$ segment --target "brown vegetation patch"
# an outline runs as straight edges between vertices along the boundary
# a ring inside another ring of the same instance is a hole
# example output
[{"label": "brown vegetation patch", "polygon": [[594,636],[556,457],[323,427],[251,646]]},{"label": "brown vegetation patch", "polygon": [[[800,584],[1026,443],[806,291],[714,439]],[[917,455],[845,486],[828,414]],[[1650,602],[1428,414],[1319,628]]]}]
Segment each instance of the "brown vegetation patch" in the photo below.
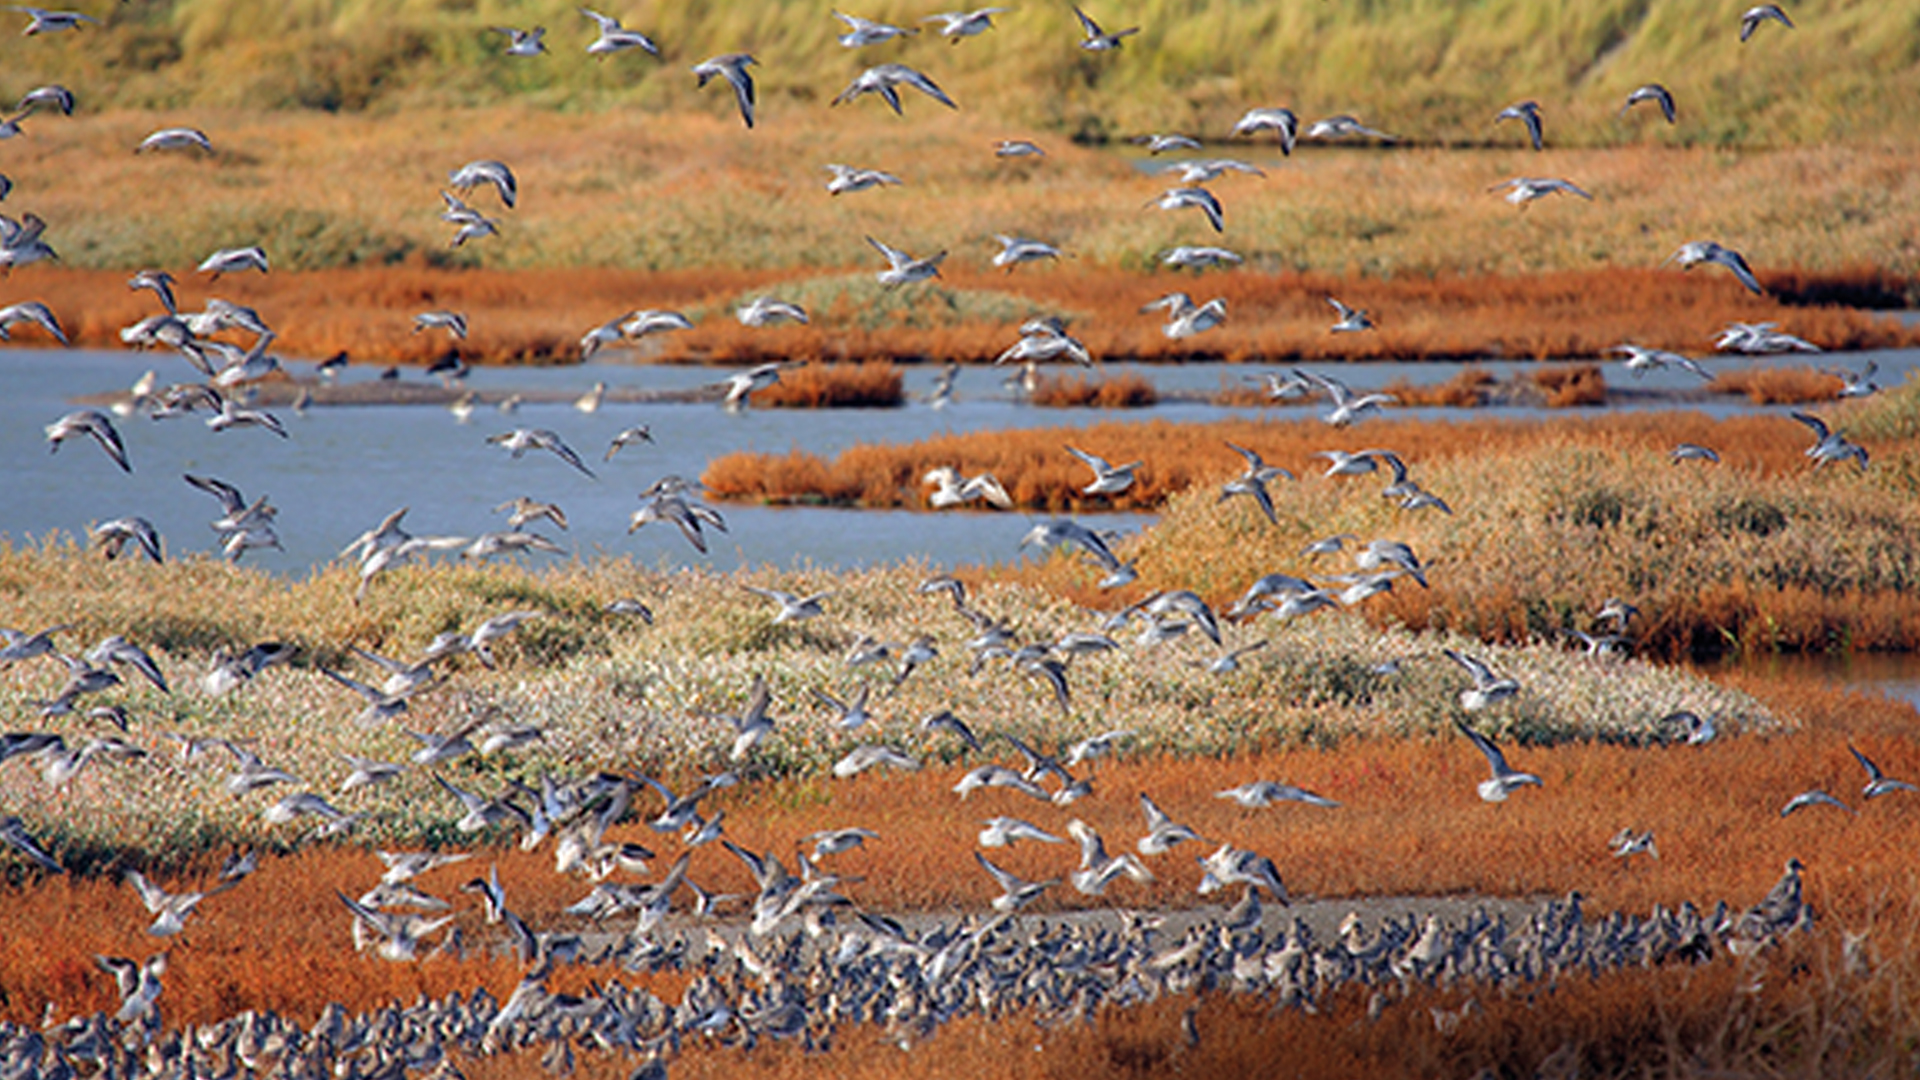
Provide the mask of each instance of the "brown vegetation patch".
[{"label": "brown vegetation patch", "polygon": [[1845,383],[1837,376],[1808,368],[1749,368],[1718,373],[1706,387],[1711,392],[1743,395],[1756,404],[1801,404],[1835,400]]},{"label": "brown vegetation patch", "polygon": [[1607,398],[1606,380],[1599,366],[1595,364],[1579,364],[1568,366],[1545,366],[1533,374],[1533,381],[1545,393],[1545,404],[1551,408],[1605,405]]},{"label": "brown vegetation patch", "polygon": [[1077,375],[1050,376],[1045,374],[1038,379],[1029,399],[1032,405],[1044,407],[1134,408],[1152,406],[1159,401],[1157,389],[1152,381],[1136,373],[1117,376],[1097,378]]},{"label": "brown vegetation patch", "polygon": [[1491,373],[1476,367],[1468,367],[1446,381],[1435,384],[1415,385],[1402,378],[1391,381],[1382,390],[1394,396],[1398,407],[1475,407],[1487,404],[1490,393],[1499,381]]},{"label": "brown vegetation patch", "polygon": [[894,407],[904,403],[903,378],[897,366],[884,362],[861,362],[852,364],[810,364],[786,371],[775,384],[756,393],[752,400],[755,407],[802,408]]}]

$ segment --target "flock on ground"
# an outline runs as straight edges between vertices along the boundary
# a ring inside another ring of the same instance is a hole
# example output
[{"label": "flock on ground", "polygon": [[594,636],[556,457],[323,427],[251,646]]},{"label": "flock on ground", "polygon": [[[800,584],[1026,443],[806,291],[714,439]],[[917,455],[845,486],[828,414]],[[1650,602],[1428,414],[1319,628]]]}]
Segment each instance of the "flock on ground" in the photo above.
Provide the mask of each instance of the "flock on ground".
[{"label": "flock on ground", "polygon": [[[956,1016],[1024,1009],[1063,1018],[1197,988],[1233,987],[1304,1005],[1355,983],[1373,987],[1377,1002],[1420,981],[1528,982],[1554,974],[1750,952],[1810,920],[1795,861],[1770,896],[1745,912],[1666,911],[1589,923],[1575,894],[1518,927],[1480,911],[1456,928],[1432,919],[1367,928],[1355,919],[1323,945],[1300,923],[1268,931],[1260,905],[1290,900],[1274,858],[1212,836],[1198,891],[1242,887],[1239,903],[1176,934],[1161,934],[1159,917],[1021,921],[1018,911],[1059,884],[1098,897],[1122,880],[1147,881],[1176,844],[1202,839],[1142,792],[1143,836],[1117,853],[1080,818],[1050,828],[1007,813],[987,820],[981,849],[1021,843],[1078,847],[1079,863],[1051,881],[1024,881],[976,850],[975,863],[1001,890],[991,910],[914,929],[850,900],[832,857],[883,835],[862,825],[817,832],[791,872],[778,854],[739,847],[701,801],[742,779],[730,769],[677,793],[653,778],[601,771],[471,792],[435,771],[451,824],[476,840],[552,846],[556,872],[595,882],[569,914],[629,929],[589,935],[527,926],[490,873],[462,886],[528,969],[505,1003],[480,995],[351,1018],[332,1008],[310,1032],[256,1013],[188,1037],[162,1029],[159,1007],[166,960],[99,959],[122,993],[119,1011],[37,1029],[0,1024],[0,1076],[50,1076],[79,1061],[177,1075],[273,1056],[280,1075],[393,1075],[403,1068],[454,1070],[449,1052],[486,1053],[539,1045],[556,1071],[570,1066],[575,1048],[636,1052],[657,1072],[686,1039],[799,1038],[824,1049],[841,1023],[883,1022],[910,1042]],[[1126,648],[1112,636],[1138,618],[1141,650],[1195,633],[1222,649],[1209,669],[1227,675],[1264,641],[1228,648],[1220,623],[1357,604],[1406,580],[1424,585],[1427,566],[1404,542],[1340,535],[1313,541],[1304,558],[1353,551],[1354,574],[1261,577],[1224,616],[1187,589],[1159,590],[1089,629],[1035,642],[970,604],[960,583],[942,575],[921,588],[965,620],[973,665],[1005,664],[1070,713],[1072,662]],[[163,310],[122,333],[129,345],[178,351],[205,379],[134,397],[155,418],[207,410],[212,431],[254,427],[288,438],[277,419],[247,404],[248,387],[278,369],[273,331],[255,310],[210,296],[201,312],[182,312],[167,271],[143,270],[129,284],[152,291]],[[0,760],[32,761],[55,789],[96,763],[132,764],[147,754],[124,707],[85,701],[120,684],[123,664],[168,693],[168,678],[147,651],[118,634],[70,654],[58,628],[1,632],[0,666],[54,658],[68,678],[38,709],[45,720],[78,715],[119,730],[105,737],[42,729],[0,735]],[[922,732],[984,759],[996,740],[1021,755],[1017,763],[984,760],[953,788],[956,799],[987,788],[1056,814],[1092,793],[1091,763],[1131,734],[1115,729],[1050,753],[1006,733],[977,734],[948,709],[922,720]],[[412,881],[472,853],[382,852],[388,871],[366,895],[338,897],[357,944],[396,962],[465,949],[442,900]],[[459,677],[446,667],[462,655],[494,667],[493,645],[547,612],[517,609],[438,638],[409,660],[354,650],[382,673],[379,685],[322,667],[317,673],[365,702],[361,723],[381,726],[407,713],[409,700]],[[221,783],[234,796],[298,786],[261,812],[270,827],[317,820],[311,840],[347,836],[364,819],[234,739],[171,732],[187,761],[232,767]],[[459,550],[473,558],[558,547],[524,527],[540,519],[567,528],[560,508],[525,497],[501,504],[510,528],[476,538],[412,535],[398,510],[346,547],[360,565],[360,598],[383,571],[427,552]],[[542,734],[507,717],[484,717],[449,732],[407,732],[422,745],[406,763],[349,756],[339,793],[378,788],[408,769],[523,748]],[[1540,783],[1465,720],[1522,692],[1482,657],[1446,650],[1465,675],[1458,730],[1489,763],[1478,795],[1492,803]],[[677,1007],[611,981],[586,997],[547,991],[554,962],[615,959],[635,970],[699,970]],[[464,200],[484,185],[512,210],[520,190],[508,165],[480,160],[455,171],[441,195],[455,247],[497,234],[500,224]],[[134,871],[125,876],[160,937],[182,934],[199,904],[244,885],[255,859],[238,853],[212,884],[174,893]],[[670,521],[704,551],[704,529],[727,527],[693,481],[668,476],[646,490],[629,526]],[[224,554],[277,544],[272,506],[215,477],[186,477],[219,502]],[[1214,232],[1225,232],[1225,208],[1204,183],[1258,167],[1224,158],[1179,162],[1180,183],[1147,205],[1200,212]],[[1410,479],[1405,460],[1387,449],[1325,450],[1329,477],[1392,471],[1390,493],[1405,509],[1453,509]],[[1105,536],[1067,519],[1037,523],[1022,544],[1077,547],[1117,589],[1139,576]],[[1288,108],[1250,109],[1233,133],[1273,132],[1287,154],[1298,137],[1394,139],[1343,115],[1300,127]],[[210,698],[234,694],[295,650],[266,642],[214,655],[197,688]],[[1391,401],[1316,372],[1273,377],[1273,394],[1325,393],[1336,429]],[[902,86],[957,108],[929,75],[896,62],[872,66],[835,98],[836,105],[873,93],[898,113]],[[757,679],[729,725],[728,759],[745,767],[777,728],[770,690]],[[1001,362],[1092,361],[1059,318],[1030,321]],[[639,885],[657,855],[607,834],[650,796],[662,807],[647,823],[683,848],[662,878]],[[907,644],[860,640],[847,664],[898,663],[892,687],[937,660],[947,641],[928,633]],[[741,860],[758,887],[751,897],[714,896],[689,876],[695,853],[719,847]],[[133,466],[111,415],[81,409],[47,427],[49,444],[90,436],[127,472]],[[0,268],[56,257],[38,216],[0,217]],[[691,324],[679,313],[632,310],[586,333],[581,352]],[[1159,300],[1169,338],[1197,335],[1225,320],[1225,303],[1174,293]],[[945,469],[928,474],[934,506],[1007,499],[997,479]],[[693,73],[729,84],[748,128],[756,123],[751,54],[714,56]],[[1219,497],[1244,497],[1275,521],[1270,484],[1290,473],[1235,445],[1248,464]],[[1259,779],[1218,793],[1249,808],[1289,801],[1336,813],[1337,803],[1289,784]],[[1596,656],[1629,647],[1633,605],[1612,600],[1579,637]],[[921,258],[868,237],[887,264],[880,283],[900,289],[937,277],[945,251]],[[488,439],[515,456],[542,449],[591,477],[583,458],[552,430],[520,427]],[[163,548],[149,523],[129,516],[94,530],[109,558],[131,547],[158,561]],[[872,768],[918,769],[921,761],[898,746],[863,742],[831,768],[842,779]],[[0,837],[15,855],[49,875],[64,872],[57,852],[8,815]],[[1671,256],[1683,267],[1716,262],[1760,292],[1744,257],[1714,241],[1691,241]],[[587,53],[660,52],[646,35],[587,10],[598,31]],[[823,616],[832,596],[755,588],[785,624]],[[1866,452],[1814,415],[1796,415],[1815,432],[1814,462],[1867,461]],[[249,246],[215,252],[197,267],[212,283],[224,274],[269,271],[267,252]],[[1094,473],[1085,494],[1123,493],[1138,470],[1068,447]],[[1551,193],[1593,197],[1566,179],[1521,177],[1497,186],[1519,207]],[[929,16],[953,42],[987,33],[1006,8]],[[98,32],[84,13],[14,7],[31,18],[25,33]],[[834,12],[849,28],[841,44],[861,49],[918,32]],[[1762,324],[1730,330],[1728,345],[1761,352],[1811,346]],[[808,318],[800,306],[764,295],[737,312],[752,327]],[[1009,268],[1062,254],[1045,241],[1005,235],[995,264]],[[156,131],[140,150],[215,153],[206,134],[185,128]],[[66,340],[47,305],[25,301],[0,311],[0,333],[25,322]],[[546,52],[544,28],[503,28],[509,62],[537,62]],[[1193,245],[1166,252],[1166,266],[1200,268],[1242,261],[1226,248]],[[850,732],[871,721],[866,690],[846,699],[812,690]],[[1109,31],[1077,7],[1084,50],[1114,53],[1137,28]],[[890,175],[833,164],[833,195],[900,184]],[[1536,150],[1544,144],[1543,109],[1526,100],[1497,114],[1522,124]],[[73,94],[50,86],[29,93],[18,112],[72,111]],[[730,407],[779,377],[769,364],[728,381]],[[414,329],[465,338],[467,314],[427,311]],[[1678,713],[1666,720],[1689,743],[1715,738],[1713,718]],[[1869,776],[1866,798],[1913,790],[1855,752]],[[1770,20],[1792,27],[1780,7],[1761,5],[1741,19],[1741,42]],[[1341,333],[1371,330],[1372,316],[1330,298]],[[1617,856],[1658,855],[1651,832],[1616,836]],[[1692,360],[1624,345],[1632,371]],[[1153,154],[1203,147],[1188,135],[1141,136]],[[1651,83],[1630,96],[1676,119],[1672,95]],[[1841,801],[1813,790],[1788,801],[1781,814]],[[651,623],[645,604],[622,597],[607,610]],[[1045,156],[1032,141],[1006,140],[996,154]],[[605,456],[651,436],[643,426],[616,437]],[[1873,392],[1871,369],[1847,380],[1854,396]],[[1674,459],[1719,460],[1713,449],[1680,447]],[[247,349],[216,338],[226,330],[254,335]],[[17,115],[0,123],[0,139],[24,135]],[[733,910],[725,933],[697,922]],[[693,921],[667,918],[684,892]]]}]

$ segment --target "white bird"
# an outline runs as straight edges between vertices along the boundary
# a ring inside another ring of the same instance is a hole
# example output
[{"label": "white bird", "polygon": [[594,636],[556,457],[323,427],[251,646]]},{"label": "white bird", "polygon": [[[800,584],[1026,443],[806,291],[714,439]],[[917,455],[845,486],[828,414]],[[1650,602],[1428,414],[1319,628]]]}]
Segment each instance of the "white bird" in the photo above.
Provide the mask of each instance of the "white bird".
[{"label": "white bird", "polygon": [[1628,358],[1622,363],[1637,379],[1643,372],[1673,366],[1688,371],[1703,379],[1710,380],[1714,377],[1696,362],[1686,356],[1670,351],[1644,347],[1630,343],[1624,343],[1610,348],[1606,352],[1622,354]]},{"label": "white bird", "polygon": [[898,63],[888,63],[869,68],[861,73],[829,103],[836,106],[869,93],[878,94],[897,115],[902,115],[901,101],[896,87],[903,85],[916,89],[950,108],[957,109],[957,105],[926,75],[914,69]]},{"label": "white bird", "polygon": [[1471,656],[1449,648],[1443,650],[1444,654],[1465,669],[1473,680],[1474,686],[1460,693],[1459,698],[1462,708],[1468,711],[1479,711],[1493,703],[1515,695],[1521,687],[1511,678],[1496,676],[1485,663]]},{"label": "white bird", "polygon": [[1163,265],[1176,269],[1192,269],[1198,271],[1225,265],[1235,265],[1243,262],[1243,258],[1235,252],[1223,248],[1210,246],[1179,246],[1162,253],[1161,260]]},{"label": "white bird", "polygon": [[1334,297],[1328,296],[1327,301],[1336,311],[1340,320],[1330,328],[1330,332],[1357,332],[1375,329],[1375,325],[1365,310],[1351,307]]},{"label": "white bird", "polygon": [[1338,802],[1305,790],[1294,785],[1267,781],[1256,781],[1217,792],[1216,798],[1231,799],[1244,808],[1262,808],[1281,801],[1292,801],[1318,807],[1331,808],[1341,806]]},{"label": "white bird", "polygon": [[1697,460],[1706,461],[1716,464],[1720,463],[1720,456],[1712,449],[1695,443],[1682,442],[1669,451],[1669,459],[1676,464],[1683,461]]},{"label": "white bird", "polygon": [[1233,884],[1244,883],[1266,889],[1272,898],[1284,905],[1289,902],[1289,895],[1271,859],[1251,851],[1234,848],[1230,843],[1223,845],[1209,856],[1197,858],[1204,872],[1197,891],[1204,895]]},{"label": "white bird", "polygon": [[1505,800],[1511,792],[1523,786],[1543,786],[1542,780],[1536,775],[1520,772],[1511,768],[1498,748],[1476,731],[1463,723],[1456,726],[1487,757],[1492,773],[1490,779],[1480,782],[1477,786],[1478,795],[1486,802],[1500,802]]},{"label": "white bird", "polygon": [[847,26],[847,32],[837,37],[838,43],[847,48],[858,48],[905,36],[913,35],[919,32],[917,28],[905,28],[852,15],[835,10],[831,14]]},{"label": "white bird", "polygon": [[208,136],[198,129],[183,127],[159,129],[146,136],[135,148],[135,152],[190,149],[197,149],[210,154],[214,152],[214,148]]},{"label": "white bird", "polygon": [[1143,465],[1144,461],[1137,461],[1116,467],[1102,458],[1069,445],[1064,448],[1094,471],[1094,480],[1081,490],[1083,494],[1118,494],[1125,491],[1133,485],[1135,471]]},{"label": "white bird", "polygon": [[1673,97],[1666,87],[1658,83],[1650,83],[1641,86],[1632,91],[1618,114],[1624,116],[1634,105],[1649,101],[1657,103],[1668,124],[1676,124],[1676,105]]},{"label": "white bird", "polygon": [[1564,179],[1516,177],[1490,187],[1489,191],[1507,190],[1506,201],[1525,210],[1530,202],[1552,194],[1570,194],[1592,201],[1592,195]]},{"label": "white bird", "polygon": [[726,392],[723,401],[723,408],[730,412],[740,411],[750,405],[750,397],[753,393],[779,382],[780,369],[785,365],[781,362],[770,362],[729,376],[725,382]]},{"label": "white bird", "polygon": [[736,317],[742,325],[754,328],[766,327],[785,321],[809,324],[809,316],[802,306],[767,295],[761,295],[736,310]]},{"label": "white bird", "polygon": [[856,192],[887,185],[898,186],[903,183],[898,176],[875,169],[857,167],[836,163],[828,163],[824,167],[833,174],[825,188],[832,195]]},{"label": "white bird", "polygon": [[911,771],[920,769],[920,761],[891,747],[862,743],[835,762],[831,769],[832,774],[839,778],[848,778],[875,766],[885,766]]},{"label": "white bird", "polygon": [[1679,263],[1684,271],[1701,262],[1715,263],[1723,266],[1731,271],[1744,287],[1757,295],[1763,295],[1764,291],[1742,255],[1711,240],[1689,241],[1676,251],[1668,260]]},{"label": "white bird", "polygon": [[1496,116],[1494,122],[1496,124],[1509,119],[1521,121],[1525,126],[1534,150],[1538,151],[1543,148],[1543,127],[1538,102],[1531,100],[1527,100],[1509,106],[1501,110]]},{"label": "white bird", "polygon": [[877,279],[884,288],[891,289],[939,276],[939,266],[948,253],[945,249],[925,258],[916,258],[909,253],[886,244],[868,235],[866,240],[888,260],[889,268],[876,274]]},{"label": "white bird", "polygon": [[1058,259],[1063,255],[1058,247],[1042,241],[1003,234],[995,234],[994,238],[1001,246],[1001,251],[991,260],[994,266],[1004,268],[1010,273],[1017,264],[1045,259]]},{"label": "white bird", "polygon": [[519,459],[529,450],[547,450],[590,478],[595,478],[593,472],[587,468],[578,455],[554,432],[544,429],[519,428],[512,431],[489,436],[485,441],[490,444],[497,444],[508,450],[513,458]]},{"label": "white bird", "polygon": [[1233,135],[1254,135],[1263,130],[1273,130],[1285,155],[1290,155],[1298,136],[1298,121],[1296,115],[1289,109],[1282,107],[1265,107],[1250,109],[1237,121],[1232,130]]},{"label": "white bird", "polygon": [[713,57],[693,67],[692,72],[697,76],[697,87],[704,87],[710,79],[716,76],[724,77],[733,90],[739,110],[746,126],[750,129],[754,126],[755,87],[747,67],[758,62],[748,53],[730,53]]},{"label": "white bird", "polygon": [[1199,187],[1172,188],[1144,204],[1148,207],[1157,207],[1164,210],[1175,210],[1185,208],[1199,208],[1217,233],[1223,231],[1223,210],[1217,198],[1207,189]]},{"label": "white bird", "polygon": [[51,10],[28,6],[12,5],[9,9],[28,15],[31,21],[23,32],[23,36],[66,31],[77,31],[84,24],[100,25],[100,20],[80,12],[63,10]]},{"label": "white bird", "polygon": [[1084,38],[1080,43],[1081,49],[1097,52],[1116,50],[1121,48],[1125,37],[1140,33],[1140,28],[1136,26],[1110,33],[1103,31],[1101,27],[1076,5],[1073,10],[1083,30]]},{"label": "white bird", "polygon": [[1013,501],[998,480],[990,473],[982,473],[972,477],[963,477],[959,470],[951,466],[939,466],[927,472],[922,479],[922,484],[933,484],[937,487],[928,496],[929,505],[936,509],[943,509],[979,499],[1001,509],[1012,509]]},{"label": "white bird", "polygon": [[1317,139],[1333,139],[1356,136],[1376,139],[1386,143],[1398,141],[1396,136],[1365,126],[1352,115],[1340,114],[1317,121],[1306,132],[1305,137]]},{"label": "white bird", "polygon": [[1766,3],[1749,8],[1741,17],[1740,26],[1740,39],[1744,44],[1762,23],[1768,20],[1777,21],[1789,29],[1793,29],[1794,25],[1781,7],[1772,3]]},{"label": "white bird", "polygon": [[632,48],[639,48],[657,58],[661,54],[655,43],[643,33],[623,27],[620,20],[584,7],[580,11],[598,25],[598,37],[585,48],[588,55],[605,56]]},{"label": "white bird", "polygon": [[1856,460],[1862,471],[1868,467],[1869,459],[1866,449],[1848,440],[1840,433],[1829,428],[1827,424],[1817,416],[1796,411],[1789,414],[1792,418],[1806,426],[1813,432],[1817,440],[1815,444],[1804,451],[1805,456],[1813,459],[1816,469],[1830,462],[1838,462],[1851,459]]},{"label": "white bird", "polygon": [[65,872],[63,867],[28,833],[24,824],[17,816],[10,815],[0,819],[0,842],[12,848],[49,873],[60,874]]},{"label": "white bird", "polygon": [[1610,853],[1617,858],[1626,859],[1636,854],[1647,854],[1658,860],[1659,856],[1652,829],[1643,833],[1637,832],[1630,827],[1623,827],[1609,842]]},{"label": "white bird", "polygon": [[260,246],[249,247],[218,250],[203,260],[197,267],[197,271],[210,273],[213,280],[217,280],[221,274],[239,272],[251,269],[257,270],[263,274],[269,272],[268,257]]},{"label": "white bird", "polygon": [[922,18],[921,22],[938,22],[942,24],[938,32],[949,39],[949,44],[957,44],[961,38],[978,35],[993,28],[992,16],[1010,10],[1002,7],[988,7],[969,11],[940,13]]},{"label": "white bird", "polygon": [[[1332,410],[1322,416],[1322,421],[1333,427],[1344,427],[1362,418],[1370,411],[1376,410],[1382,405],[1395,403],[1399,400],[1395,395],[1379,392],[1356,395],[1344,383],[1313,372],[1305,372],[1306,376],[1326,391],[1333,405]],[[1395,462],[1399,459],[1388,454]]]},{"label": "white bird", "polygon": [[992,910],[1002,913],[1011,913],[1020,909],[1037,897],[1040,893],[1058,883],[1058,878],[1042,882],[1031,882],[1024,880],[992,863],[979,853],[975,852],[976,861],[991,875],[1002,890],[1002,894],[992,901]]},{"label": "white bird", "polygon": [[1147,833],[1136,842],[1136,850],[1143,855],[1156,855],[1163,854],[1182,841],[1199,839],[1198,834],[1188,826],[1176,822],[1168,815],[1145,793],[1140,793],[1139,802],[1146,819]]},{"label": "white bird", "polygon": [[38,301],[22,301],[0,309],[0,341],[11,340],[9,328],[16,324],[27,323],[39,326],[63,345],[71,345],[70,340],[52,311],[45,303]]},{"label": "white bird", "polygon": [[1088,895],[1101,895],[1108,884],[1118,877],[1125,876],[1138,883],[1147,883],[1154,880],[1154,876],[1135,854],[1126,852],[1115,855],[1108,854],[1098,833],[1079,818],[1069,822],[1067,832],[1081,845],[1081,865],[1070,876],[1070,880],[1077,890]]},{"label": "white bird", "polygon": [[413,334],[429,329],[444,329],[457,339],[467,338],[468,326],[466,318],[463,313],[441,310],[418,313],[413,318]]},{"label": "white bird", "polygon": [[1006,816],[997,816],[986,821],[978,836],[978,844],[983,847],[1002,847],[1011,846],[1021,840],[1054,844],[1065,844],[1066,840],[1043,830],[1022,819]]},{"label": "white bird", "polygon": [[773,620],[774,624],[802,621],[825,614],[820,601],[834,594],[837,590],[829,590],[805,596],[799,596],[779,590],[743,585],[744,590],[772,601],[779,605],[779,610]]},{"label": "white bird", "polygon": [[1779,812],[1780,817],[1786,817],[1799,810],[1818,805],[1832,806],[1851,814],[1855,812],[1840,800],[1821,790],[1813,789],[1796,795],[1785,804]]},{"label": "white bird", "polygon": [[449,174],[448,187],[463,193],[482,185],[489,185],[496,191],[505,207],[511,209],[515,207],[517,200],[517,180],[509,166],[497,160],[483,159],[469,162]]},{"label": "white bird", "polygon": [[1918,790],[1914,784],[1888,777],[1883,772],[1874,762],[1849,743],[1849,750],[1868,774],[1869,780],[1863,790],[1863,797],[1869,799],[1899,791],[1913,791]]},{"label": "white bird", "polygon": [[547,51],[543,41],[545,27],[538,26],[528,29],[500,26],[489,27],[489,30],[508,36],[508,45],[504,51],[505,55],[520,57],[529,57],[541,55]]},{"label": "white bird", "polygon": [[97,410],[84,409],[71,412],[45,427],[45,436],[50,445],[50,452],[57,452],[59,445],[65,440],[82,436],[92,437],[123,471],[131,473],[132,469],[120,436],[109,416]]},{"label": "white bird", "polygon": [[1187,135],[1175,133],[1150,133],[1133,137],[1130,141],[1146,147],[1149,154],[1155,156],[1176,150],[1197,151],[1202,149],[1202,144],[1196,139]]},{"label": "white bird", "polygon": [[207,897],[227,890],[236,883],[229,883],[205,892],[168,893],[155,885],[138,870],[128,870],[125,875],[125,881],[135,889],[149,913],[156,916],[154,921],[148,928],[148,933],[157,936],[169,936],[179,933],[184,927],[184,919]]}]

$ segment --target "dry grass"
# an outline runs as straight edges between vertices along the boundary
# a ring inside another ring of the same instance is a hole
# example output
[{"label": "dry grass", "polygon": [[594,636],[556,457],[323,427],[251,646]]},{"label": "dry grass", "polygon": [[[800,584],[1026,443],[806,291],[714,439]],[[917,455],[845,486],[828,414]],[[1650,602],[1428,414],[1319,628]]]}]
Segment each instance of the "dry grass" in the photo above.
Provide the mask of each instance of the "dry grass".
[{"label": "dry grass", "polygon": [[1031,404],[1043,407],[1089,407],[1106,409],[1148,407],[1159,402],[1157,389],[1151,381],[1139,375],[1129,374],[1120,376],[1095,378],[1075,375],[1053,376],[1040,376],[1029,398]]},{"label": "dry grass", "polygon": [[1743,370],[1720,372],[1708,385],[1708,391],[1743,395],[1756,404],[1804,404],[1835,400],[1844,383],[1839,377],[1809,368],[1752,368]]},{"label": "dry grass", "polygon": [[[1401,407],[1474,407],[1486,404],[1498,381],[1490,372],[1470,366],[1442,383],[1416,386],[1403,379],[1394,379],[1382,389],[1396,398],[1395,404]],[[1536,381],[1545,374],[1536,373]]]},{"label": "dry grass", "polygon": [[861,408],[898,406],[904,401],[903,380],[899,369],[890,362],[864,363],[850,364],[812,364],[785,372],[778,382],[752,396],[754,406],[781,408]]},{"label": "dry grass", "polygon": [[1606,380],[1597,364],[1581,364],[1568,367],[1544,367],[1533,375],[1534,383],[1545,393],[1545,404],[1552,408],[1604,405],[1607,399]]}]

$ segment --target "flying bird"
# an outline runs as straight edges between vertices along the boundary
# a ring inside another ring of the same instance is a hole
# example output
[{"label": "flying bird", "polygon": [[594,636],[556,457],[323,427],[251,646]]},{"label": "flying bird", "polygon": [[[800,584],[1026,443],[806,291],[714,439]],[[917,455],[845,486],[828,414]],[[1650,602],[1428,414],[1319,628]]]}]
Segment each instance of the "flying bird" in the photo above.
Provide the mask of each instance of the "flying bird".
[{"label": "flying bird", "polygon": [[747,67],[758,62],[748,53],[730,53],[716,56],[693,67],[698,87],[704,87],[710,79],[716,76],[723,77],[732,88],[743,120],[750,130],[754,125],[755,97],[754,84]]}]

